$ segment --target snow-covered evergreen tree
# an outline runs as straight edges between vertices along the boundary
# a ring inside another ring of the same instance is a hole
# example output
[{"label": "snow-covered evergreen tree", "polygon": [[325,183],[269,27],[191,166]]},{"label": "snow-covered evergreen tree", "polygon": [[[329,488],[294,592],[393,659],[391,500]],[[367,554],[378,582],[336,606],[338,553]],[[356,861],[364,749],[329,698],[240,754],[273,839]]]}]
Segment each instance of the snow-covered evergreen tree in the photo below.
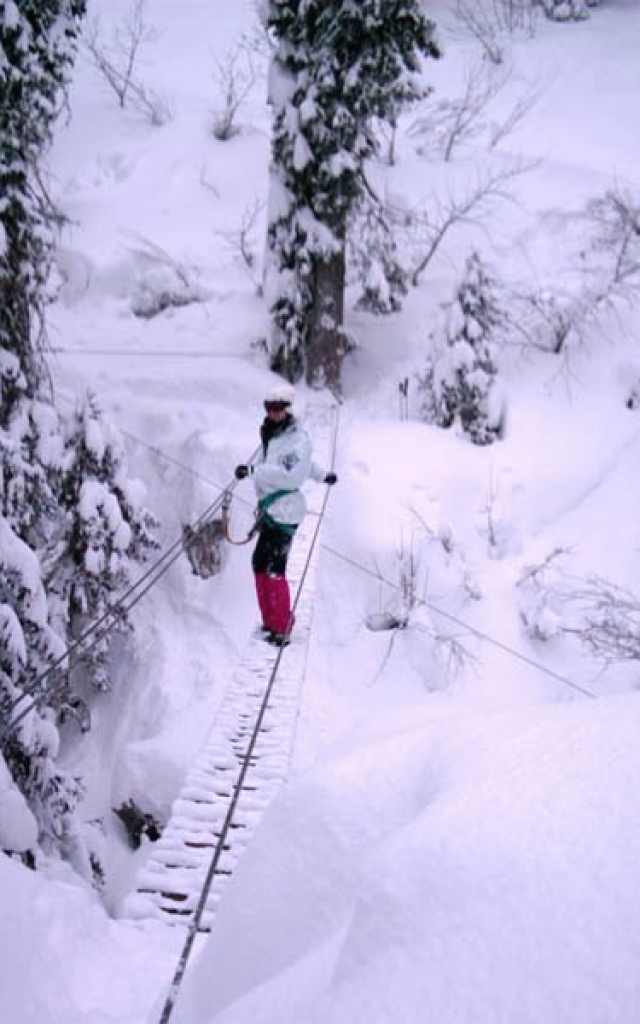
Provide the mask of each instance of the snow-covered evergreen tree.
[{"label": "snow-covered evergreen tree", "polygon": [[[159,547],[151,531],[158,523],[143,503],[145,487],[138,481],[129,479],[123,441],[116,428],[104,418],[95,396],[89,395],[77,409],[68,426],[61,478],[61,498],[65,513],[65,524],[59,547],[60,558],[52,568],[51,592],[54,598],[56,620],[69,643],[74,642],[90,622],[99,620],[131,583],[133,566],[144,561],[150,551]],[[110,689],[109,653],[112,634],[110,629],[81,659],[81,679],[102,690]],[[126,620],[119,616],[117,628],[125,628]]]},{"label": "snow-covered evergreen tree", "polygon": [[294,381],[303,375],[312,386],[328,385],[339,389],[344,340],[345,241],[349,217],[363,192],[365,163],[377,150],[374,122],[393,120],[400,108],[426,94],[417,74],[422,57],[437,56],[432,23],[426,18],[418,0],[287,0],[268,0],[267,21],[276,45],[270,76],[270,98],[274,118],[268,240],[269,254],[267,289],[274,324],[270,345],[272,368]]},{"label": "snow-covered evergreen tree", "polygon": [[84,13],[86,0],[0,0],[0,134],[0,352],[10,352],[18,357],[29,395],[33,394],[42,377],[42,365],[38,345],[43,327],[42,311],[52,249],[51,226],[53,214],[39,186],[37,169],[43,153],[51,138],[52,129],[75,54],[80,21]]},{"label": "snow-covered evergreen tree", "polygon": [[356,308],[379,314],[384,314],[398,311],[408,290],[407,273],[400,260],[393,228],[382,206],[366,192],[354,214],[348,236],[348,254],[349,277],[354,279],[361,292],[356,302]]},{"label": "snow-covered evergreen tree", "polygon": [[[50,405],[28,395],[29,385],[16,354],[0,348],[0,747],[10,772],[37,819],[41,844],[46,849],[54,841],[63,849],[69,836],[74,835],[73,810],[80,794],[76,781],[55,766],[58,743],[56,727],[46,717],[65,691],[65,670],[50,671],[51,665],[63,656],[65,648],[62,638],[51,627],[38,554],[45,560],[47,550],[55,543],[60,521],[60,509],[56,492],[62,447],[58,416]],[[36,699],[37,703],[14,729],[13,720]]]},{"label": "snow-covered evergreen tree", "polygon": [[0,366],[0,385],[8,378],[12,389],[22,393],[22,401],[13,401],[2,407],[11,409],[5,423],[0,422],[0,514],[4,515],[17,535],[46,560],[46,549],[54,543],[59,523],[60,513],[58,496],[63,442],[59,415],[49,402],[27,397],[25,377],[20,372],[17,357],[5,352],[3,361],[6,376]]},{"label": "snow-covered evergreen tree", "polygon": [[[0,747],[11,774],[35,816],[42,848],[47,849],[54,843],[65,853],[77,829],[72,815],[80,793],[79,783],[55,765],[59,739],[53,721],[66,690],[66,666],[51,671],[51,666],[62,658],[66,649],[61,636],[51,628],[40,561],[55,544],[60,522],[60,508],[56,490],[59,479],[62,439],[57,415],[51,406],[27,395],[28,384],[16,354],[0,349]],[[29,707],[28,712],[13,729],[14,719]]]},{"label": "snow-covered evergreen tree", "polygon": [[53,241],[51,227],[54,215],[39,186],[39,164],[49,141],[76,51],[78,33],[86,0],[0,0],[0,167],[0,510],[8,519],[14,531],[34,549],[48,544],[56,517],[55,478],[62,442],[59,433],[59,419],[46,394],[46,371],[42,354],[43,314]]},{"label": "snow-covered evergreen tree", "polygon": [[422,383],[425,396],[425,416],[443,427],[449,427],[458,419],[463,430],[475,444],[485,445],[493,442],[500,434],[503,422],[503,406],[496,384],[497,373],[494,336],[503,321],[494,283],[478,254],[473,252],[466,262],[464,274],[453,301],[446,309],[443,350],[431,365]]},{"label": "snow-covered evergreen tree", "polygon": [[0,737],[2,753],[14,780],[25,797],[38,822],[40,845],[47,851],[55,846],[65,853],[78,846],[73,812],[82,792],[80,783],[55,764],[59,741],[57,730],[47,710],[49,692],[63,689],[65,684],[65,667],[52,668],[64,656],[65,646],[49,624],[47,602],[40,576],[40,567],[36,555],[14,532],[5,518],[0,515]]},{"label": "snow-covered evergreen tree", "polygon": [[[56,725],[70,712],[78,716],[88,685],[103,689],[110,688],[110,631],[69,665],[63,655],[91,620],[96,621],[131,582],[131,569],[157,544],[151,532],[156,522],[143,505],[144,489],[139,482],[128,478],[124,449],[120,436],[103,418],[94,397],[88,397],[68,423],[65,441],[53,410],[35,399],[16,405],[8,430],[0,430],[3,513],[0,517],[0,747],[12,775],[38,821],[41,846],[46,850],[54,844],[90,878],[87,856],[73,813],[82,792],[81,783],[56,766],[59,739]],[[30,516],[24,511],[34,501]]]},{"label": "snow-covered evergreen tree", "polygon": [[0,0],[0,285],[0,742],[7,765],[38,819],[41,844],[68,848],[75,829],[73,811],[80,794],[79,784],[56,766],[58,735],[49,708],[66,682],[62,666],[53,673],[50,666],[64,655],[64,643],[51,627],[39,560],[55,542],[60,516],[57,488],[62,448],[59,419],[46,394],[46,373],[42,355],[43,315],[52,249],[51,225],[56,218],[39,186],[39,162],[51,138],[52,129],[75,54],[85,0]]}]

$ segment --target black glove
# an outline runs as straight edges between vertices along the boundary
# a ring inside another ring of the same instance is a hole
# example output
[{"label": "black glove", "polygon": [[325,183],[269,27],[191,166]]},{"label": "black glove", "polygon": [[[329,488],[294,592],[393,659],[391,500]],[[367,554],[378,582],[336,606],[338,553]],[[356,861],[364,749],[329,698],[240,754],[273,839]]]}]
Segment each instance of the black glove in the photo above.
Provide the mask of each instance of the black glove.
[{"label": "black glove", "polygon": [[329,485],[334,485],[337,481],[337,476],[334,472],[330,472],[325,475],[324,482]]},{"label": "black glove", "polygon": [[251,472],[251,467],[241,464],[236,467],[234,472],[237,480],[241,480],[247,477]]}]

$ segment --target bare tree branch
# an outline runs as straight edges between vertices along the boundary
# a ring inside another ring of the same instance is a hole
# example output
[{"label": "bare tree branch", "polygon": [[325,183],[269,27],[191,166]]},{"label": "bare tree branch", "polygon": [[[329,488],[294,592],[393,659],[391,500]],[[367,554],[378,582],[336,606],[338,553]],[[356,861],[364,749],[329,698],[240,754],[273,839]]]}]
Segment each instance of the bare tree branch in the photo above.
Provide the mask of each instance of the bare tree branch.
[{"label": "bare tree branch", "polygon": [[600,323],[604,315],[617,314],[621,303],[631,306],[640,298],[640,201],[627,190],[613,188],[600,197],[590,201],[582,213],[573,219],[587,234],[586,242],[582,237],[580,251],[571,270],[581,283],[576,294],[563,293],[548,287],[536,291],[512,289],[511,324],[515,333],[520,333],[530,345],[558,354],[565,351],[571,338],[581,342],[588,328]]},{"label": "bare tree branch", "polygon": [[542,87],[536,84],[530,84],[516,101],[507,116],[501,121],[494,123],[491,127],[488,148],[493,149],[503,140],[512,134],[539,101],[543,93]]},{"label": "bare tree branch", "polygon": [[240,264],[255,287],[258,295],[262,295],[262,282],[257,271],[256,244],[255,233],[258,220],[265,208],[265,203],[255,197],[252,202],[244,209],[239,227],[234,231],[221,231],[217,232],[226,242],[229,249],[238,257]]},{"label": "bare tree branch", "polygon": [[551,565],[557,558],[566,556],[570,550],[561,546],[556,546],[548,553],[540,563],[526,567],[520,575],[516,582],[515,586],[520,587],[535,579],[540,577]]},{"label": "bare tree branch", "polygon": [[583,254],[584,270],[595,282],[591,290],[594,305],[608,305],[617,298],[629,299],[640,293],[640,200],[633,197],[629,191],[617,187],[607,191],[604,196],[590,202],[587,206],[586,215],[594,230],[590,246]]},{"label": "bare tree branch", "polygon": [[106,42],[102,39],[101,27],[98,17],[88,23],[84,36],[84,43],[96,69],[106,81],[115,94],[122,109],[131,104],[151,124],[158,127],[170,119],[171,114],[167,101],[156,92],[139,81],[136,73],[141,49],[145,44],[156,41],[160,34],[146,22],[145,0],[134,0],[131,9],[116,28],[110,41]]},{"label": "bare tree branch", "polygon": [[476,182],[461,196],[449,195],[444,200],[438,197],[433,197],[430,204],[435,208],[435,215],[430,213],[414,214],[412,218],[412,228],[427,237],[427,248],[414,270],[412,276],[412,285],[417,286],[422,275],[447,235],[456,226],[483,223],[496,202],[514,201],[511,185],[518,177],[530,172],[538,165],[540,161],[522,159],[505,166],[501,166],[478,175]]},{"label": "bare tree branch", "polygon": [[538,13],[537,7],[533,0],[456,0],[455,15],[465,33],[472,36],[481,47],[486,58],[494,64],[500,64],[504,58],[504,37],[522,30],[529,35],[534,34]]},{"label": "bare tree branch", "polygon": [[217,140],[226,141],[236,136],[240,130],[237,121],[239,111],[253,89],[259,77],[259,73],[255,65],[252,50],[243,36],[235,47],[222,58],[214,58],[214,70],[213,75],[221,101],[213,116],[213,134]]},{"label": "bare tree branch", "polygon": [[208,177],[207,171],[207,167],[203,166],[200,173],[200,184],[217,199],[221,198],[220,188]]},{"label": "bare tree branch", "polygon": [[629,661],[640,661],[640,599],[633,593],[609,581],[596,576],[588,579],[580,589],[573,592],[573,600],[581,609],[585,620],[576,628],[565,628],[564,632],[575,634],[594,657],[608,665]]},{"label": "bare tree branch", "polygon": [[456,148],[463,142],[475,137],[482,129],[484,125],[483,116],[489,104],[502,89],[511,76],[512,70],[510,66],[505,66],[498,72],[490,70],[486,63],[481,62],[468,69],[461,95],[451,100],[442,100],[428,106],[426,114],[415,120],[410,127],[408,133],[412,137],[424,137],[427,141],[427,145],[434,144],[441,151],[445,162],[450,161]]}]

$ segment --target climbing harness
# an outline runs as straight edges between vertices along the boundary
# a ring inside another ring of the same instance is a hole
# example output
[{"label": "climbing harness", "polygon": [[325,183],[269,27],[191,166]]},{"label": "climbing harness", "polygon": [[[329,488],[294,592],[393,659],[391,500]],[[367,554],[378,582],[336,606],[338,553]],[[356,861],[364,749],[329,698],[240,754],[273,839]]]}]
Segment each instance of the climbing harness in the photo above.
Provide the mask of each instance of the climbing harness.
[{"label": "climbing harness", "polygon": [[296,492],[292,489],[280,489],[265,496],[259,499],[257,513],[256,512],[258,525],[264,525],[271,528],[276,527],[286,534],[293,535],[297,529],[295,525],[275,521],[267,511],[276,501],[285,496]]}]

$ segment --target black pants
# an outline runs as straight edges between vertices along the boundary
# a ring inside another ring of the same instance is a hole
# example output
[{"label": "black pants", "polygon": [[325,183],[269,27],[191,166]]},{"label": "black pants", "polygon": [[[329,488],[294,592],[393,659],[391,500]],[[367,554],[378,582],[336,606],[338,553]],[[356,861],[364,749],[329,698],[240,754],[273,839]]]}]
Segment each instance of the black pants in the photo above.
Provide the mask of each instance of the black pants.
[{"label": "black pants", "polygon": [[258,539],[252,558],[252,566],[254,573],[275,576],[285,575],[287,562],[296,528],[284,530],[277,525],[264,525],[260,526]]}]

